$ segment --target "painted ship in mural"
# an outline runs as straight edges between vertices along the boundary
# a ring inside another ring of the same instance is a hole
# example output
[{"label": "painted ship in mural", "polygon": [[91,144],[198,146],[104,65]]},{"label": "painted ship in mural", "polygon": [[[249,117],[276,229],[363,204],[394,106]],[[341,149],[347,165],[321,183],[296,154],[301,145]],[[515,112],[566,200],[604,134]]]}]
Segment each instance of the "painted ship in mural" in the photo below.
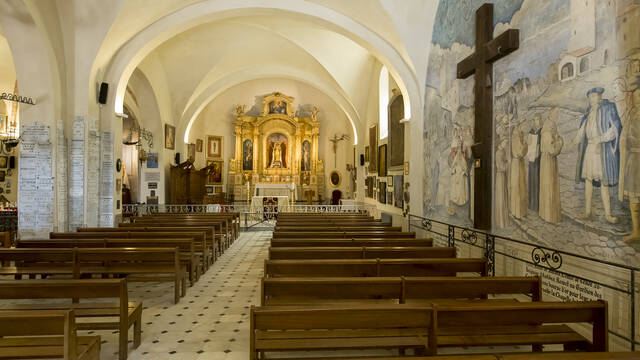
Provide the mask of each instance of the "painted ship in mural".
[{"label": "painted ship in mural", "polygon": [[[636,265],[640,263],[640,33],[637,29],[640,19],[640,0],[506,0],[495,2],[494,35],[510,28],[520,28],[520,50],[494,64],[494,176],[493,200],[493,232],[554,247],[577,250],[586,255]],[[473,204],[473,173],[471,147],[474,142],[473,79],[456,80],[456,64],[473,52],[474,32],[468,24],[474,21],[475,11],[484,1],[443,0],[439,4],[427,77],[424,154],[426,161],[423,189],[425,194],[424,215],[465,226],[472,224]]]}]

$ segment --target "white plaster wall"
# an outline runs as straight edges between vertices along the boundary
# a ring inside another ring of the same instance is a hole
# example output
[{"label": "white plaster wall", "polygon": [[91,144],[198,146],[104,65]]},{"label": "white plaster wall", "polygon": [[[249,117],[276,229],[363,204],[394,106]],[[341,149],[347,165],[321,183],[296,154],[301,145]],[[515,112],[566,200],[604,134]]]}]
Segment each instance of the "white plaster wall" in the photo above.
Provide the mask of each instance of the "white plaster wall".
[{"label": "white plaster wall", "polygon": [[[142,163],[138,162],[139,177],[138,180],[139,189],[138,202],[146,202],[146,197],[151,194],[144,176],[148,172],[164,172],[164,168],[160,156],[165,160],[164,151],[164,127],[161,121],[160,110],[153,88],[142,71],[136,69],[129,80],[128,85],[132,92],[135,100],[130,96],[125,99],[125,104],[129,105],[128,102],[135,103],[137,110],[136,114],[140,127],[150,131],[153,135],[153,148],[149,148],[147,141],[141,140],[142,147],[145,151],[158,153],[159,157],[159,167],[155,169],[147,169],[146,161]],[[165,203],[165,178],[161,175],[161,179],[155,192],[158,199],[159,203]]]},{"label": "white plaster wall", "polygon": [[[350,195],[350,188],[346,163],[353,164],[353,135],[350,124],[346,116],[331,99],[311,86],[295,81],[284,79],[271,79],[267,78],[249,81],[232,87],[217,97],[206,106],[199,116],[190,133],[189,142],[194,143],[199,138],[206,141],[206,135],[224,135],[224,144],[225,174],[228,170],[228,160],[234,156],[235,140],[232,123],[235,119],[234,107],[239,104],[248,104],[248,115],[257,114],[261,109],[263,96],[275,91],[294,97],[294,109],[298,111],[316,106],[320,109],[319,118],[320,123],[319,156],[325,162],[325,180],[335,167],[342,173],[343,179],[339,188],[343,193],[343,199]],[[331,143],[328,139],[336,135],[348,134],[352,141],[343,141],[338,144],[337,159],[337,166],[334,167],[334,156]],[[200,168],[206,164],[205,153],[196,153],[196,165]],[[323,195],[324,199],[330,198],[332,187],[328,184]],[[225,176],[225,185],[228,177]]]}]

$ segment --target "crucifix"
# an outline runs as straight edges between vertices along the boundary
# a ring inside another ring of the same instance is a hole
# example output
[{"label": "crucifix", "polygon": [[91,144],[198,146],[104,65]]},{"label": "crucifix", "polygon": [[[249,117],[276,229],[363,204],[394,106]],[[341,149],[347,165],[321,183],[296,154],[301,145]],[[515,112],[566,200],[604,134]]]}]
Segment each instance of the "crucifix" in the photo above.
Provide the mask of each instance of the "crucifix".
[{"label": "crucifix", "polygon": [[474,132],[474,144],[472,148],[474,160],[474,201],[473,205],[474,227],[483,230],[490,230],[492,221],[492,177],[493,151],[492,147],[493,129],[493,63],[519,48],[519,29],[510,29],[493,39],[493,4],[485,3],[476,11],[475,52],[457,64],[457,79],[463,79],[475,74],[474,97],[474,113],[475,117]]},{"label": "crucifix", "polygon": [[337,165],[337,143],[344,140],[348,140],[349,138],[349,136],[345,134],[344,134],[340,137],[339,138],[337,134],[335,134],[334,137],[329,139],[333,144],[334,160],[334,169]]}]

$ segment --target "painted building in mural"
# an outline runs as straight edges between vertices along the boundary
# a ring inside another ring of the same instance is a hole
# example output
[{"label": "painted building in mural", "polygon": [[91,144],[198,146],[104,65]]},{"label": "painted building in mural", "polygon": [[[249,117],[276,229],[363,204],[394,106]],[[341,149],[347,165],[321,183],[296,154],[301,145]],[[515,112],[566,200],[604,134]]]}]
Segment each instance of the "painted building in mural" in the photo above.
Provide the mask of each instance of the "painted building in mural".
[{"label": "painted building in mural", "polygon": [[[640,94],[640,33],[630,25],[640,23],[640,0],[495,0],[494,36],[509,28],[520,29],[520,49],[494,64],[494,188],[493,229],[495,233],[608,260],[634,265],[640,264]],[[423,189],[425,194],[424,216],[470,227],[472,223],[473,176],[471,148],[473,141],[473,79],[456,80],[456,64],[473,51],[475,11],[485,0],[441,0],[437,13],[427,76],[424,153],[426,161]]]}]

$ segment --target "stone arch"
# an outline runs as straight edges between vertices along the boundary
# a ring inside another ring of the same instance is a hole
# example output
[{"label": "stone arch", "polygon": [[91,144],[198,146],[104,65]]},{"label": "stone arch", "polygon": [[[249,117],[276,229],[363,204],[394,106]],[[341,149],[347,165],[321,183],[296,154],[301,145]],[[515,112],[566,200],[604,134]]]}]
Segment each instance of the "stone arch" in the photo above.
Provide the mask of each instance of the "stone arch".
[{"label": "stone arch", "polygon": [[326,95],[334,101],[344,112],[351,122],[355,144],[362,134],[363,130],[360,117],[353,105],[348,99],[346,94],[336,91],[331,87],[327,85],[323,86],[324,82],[320,79],[314,79],[309,75],[298,70],[287,67],[276,66],[278,67],[267,67],[259,69],[247,69],[234,73],[229,74],[225,77],[213,83],[194,101],[190,105],[184,112],[178,125],[177,133],[181,135],[185,143],[188,142],[189,133],[192,126],[200,113],[214,98],[228,89],[238,84],[257,79],[268,78],[276,76],[302,82],[318,90]]},{"label": "stone arch", "polygon": [[116,84],[115,95],[111,97],[109,105],[117,112],[121,112],[124,87],[129,76],[142,59],[161,43],[179,33],[199,24],[242,15],[259,13],[276,10],[301,16],[307,16],[315,22],[324,24],[330,29],[348,37],[368,50],[387,66],[399,85],[405,97],[405,109],[411,109],[412,102],[415,109],[420,109],[421,100],[417,81],[409,65],[405,63],[395,49],[382,38],[370,30],[345,15],[320,5],[311,3],[303,3],[293,0],[274,0],[267,4],[261,1],[254,0],[241,3],[218,0],[209,0],[187,6],[159,20],[146,28],[131,39],[124,45],[112,60],[106,73],[105,81]]}]

